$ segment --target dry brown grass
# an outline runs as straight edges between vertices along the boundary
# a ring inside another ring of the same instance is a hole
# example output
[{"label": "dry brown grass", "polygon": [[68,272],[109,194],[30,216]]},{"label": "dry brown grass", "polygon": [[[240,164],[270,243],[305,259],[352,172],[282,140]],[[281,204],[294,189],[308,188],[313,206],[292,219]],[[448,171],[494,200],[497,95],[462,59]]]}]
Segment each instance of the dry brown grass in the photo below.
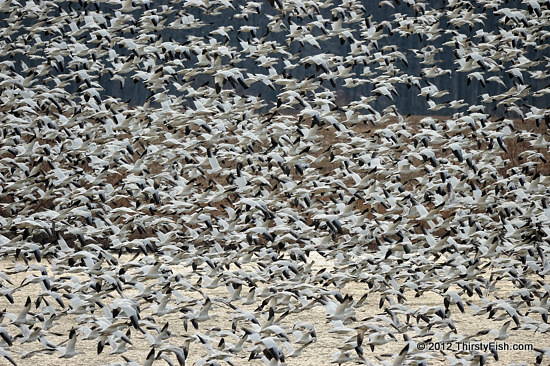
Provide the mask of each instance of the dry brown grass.
[{"label": "dry brown grass", "polygon": [[[310,165],[321,175],[329,175],[337,169],[343,169],[342,163],[329,158],[329,150],[336,156],[341,152],[335,145],[348,142],[349,138],[346,134],[337,135],[333,126],[326,125],[318,131],[319,138],[316,143],[320,151],[310,153],[314,158],[322,154],[328,155],[322,162]],[[522,153],[531,150],[544,157],[548,156],[548,152],[538,148],[533,149],[528,141],[517,141],[514,137],[505,140],[508,151],[504,151],[493,141],[493,151],[507,161],[506,167],[498,171],[502,176],[507,177],[507,170],[516,167],[524,168],[526,159]],[[347,126],[353,133],[371,140],[379,139],[376,132],[398,122],[396,118],[384,118],[382,122]],[[413,144],[414,132],[421,127],[421,120],[426,116],[406,116],[402,124],[413,134],[413,138],[399,137],[402,143],[392,147],[391,153],[395,156],[406,153],[407,145]],[[226,174],[210,174],[206,173],[198,177],[195,184],[199,192],[214,188],[215,182],[224,185],[228,183]],[[357,199],[354,203],[354,209],[358,212],[366,212],[369,220],[385,215],[386,211],[382,205]],[[539,134],[547,133],[546,125],[538,126],[534,121],[513,120],[516,130]],[[105,176],[103,181],[119,188],[130,173],[112,164],[111,169],[117,172]],[[414,191],[418,183],[415,179],[425,173],[421,170],[417,173],[400,175],[401,182],[407,190]],[[56,209],[54,199],[38,200],[30,203],[34,212]],[[550,175],[550,162],[540,160],[533,164],[529,174],[539,173],[545,175]],[[0,199],[0,214],[9,218],[9,205],[14,202],[11,194],[1,194]],[[136,208],[135,198],[127,197],[108,203],[112,210],[117,207]],[[196,203],[195,212],[207,206],[214,208],[221,213],[225,212],[221,205],[233,205],[227,198],[219,202],[205,203]],[[313,203],[323,205],[333,199],[340,199],[335,194],[328,193],[311,197]],[[155,236],[155,228],[147,228],[143,230],[135,230],[128,239],[143,238]],[[162,164],[155,162],[146,165],[152,177],[161,173],[166,169]],[[236,171],[239,161],[228,160],[219,162],[225,171]],[[93,169],[82,155],[79,166],[85,173],[92,173]],[[302,212],[301,207],[289,204],[301,213],[309,226],[313,221],[309,212]],[[264,152],[270,148],[270,141],[255,145],[256,152]],[[432,146],[439,158],[450,155],[449,151],[443,152],[440,145]],[[270,176],[264,176],[269,182],[273,190],[278,186],[278,182]],[[292,179],[299,181],[304,179],[292,166]],[[447,116],[431,116],[442,123],[453,117]],[[412,159],[413,166],[420,167],[427,163],[420,160]],[[44,173],[52,170],[45,161],[41,163]],[[343,177],[345,184],[354,185],[350,177]],[[376,151],[367,145],[364,149],[368,154]],[[489,146],[487,141],[483,141],[480,149],[485,149]],[[443,218],[451,216],[454,212],[442,212]],[[178,217],[163,212],[177,223]],[[194,126],[191,132],[200,133],[200,127]],[[304,118],[301,123],[306,126],[312,122]],[[136,150],[132,159],[137,159],[141,151]],[[25,141],[30,142],[32,136],[22,136]],[[89,182],[82,186],[87,189],[93,188]],[[9,153],[3,152],[0,158],[8,157]],[[231,199],[238,200],[237,196],[229,194]],[[297,116],[289,113],[289,117],[297,119]],[[120,138],[128,138],[127,134],[122,134]],[[40,140],[41,145],[49,142]],[[108,245],[107,240],[103,244]]]}]

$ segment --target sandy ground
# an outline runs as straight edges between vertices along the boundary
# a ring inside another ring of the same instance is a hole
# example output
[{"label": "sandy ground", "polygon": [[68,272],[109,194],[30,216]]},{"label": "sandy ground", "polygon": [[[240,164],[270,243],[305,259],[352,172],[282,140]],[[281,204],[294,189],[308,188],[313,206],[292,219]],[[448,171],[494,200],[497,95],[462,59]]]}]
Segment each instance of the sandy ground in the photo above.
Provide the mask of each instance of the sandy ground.
[{"label": "sandy ground", "polygon": [[[318,339],[308,346],[296,357],[286,357],[287,365],[315,365],[328,364],[347,338],[356,335],[355,331],[344,334],[334,333],[334,324],[326,319],[326,310],[318,304],[297,314],[292,314],[281,320],[281,326],[290,334],[294,325],[299,321],[314,324]],[[213,300],[212,319],[200,323],[198,331],[190,326],[186,332],[179,314],[170,314],[154,317],[154,323],[161,327],[168,321],[171,332],[170,345],[183,344],[188,336],[193,337],[196,333],[211,337],[217,341],[223,336],[227,345],[239,341],[230,335],[232,324],[229,316],[236,313],[220,300],[230,296],[223,285],[215,289],[203,291]],[[70,359],[60,359],[61,351],[50,355],[40,354],[25,359],[20,355],[42,348],[40,342],[20,344],[19,339],[14,340],[12,347],[5,348],[14,358],[18,365],[94,365],[125,364],[121,355],[112,354],[112,348],[107,345],[99,356],[97,352],[97,340],[86,340],[79,331],[75,349],[84,352]],[[487,363],[496,365],[513,364],[533,364],[536,356],[533,350],[518,351],[511,348],[526,345],[541,348],[548,347],[550,337],[540,332],[513,330],[513,321],[508,332],[514,334],[503,340],[495,340],[493,335],[473,337],[470,346],[474,346],[474,341],[487,345],[492,341],[501,347],[510,347],[498,352],[498,362],[490,357]],[[497,329],[510,318],[500,320],[488,319],[487,314],[475,316],[471,307],[466,306],[465,313],[461,313],[455,305],[451,305],[452,317],[458,334],[474,336],[482,330]],[[451,364],[450,360],[445,358],[441,348],[456,349],[465,345],[454,342],[440,343],[421,343],[431,338],[432,342],[448,333],[450,329],[433,327],[431,336],[412,338],[418,350],[425,344],[429,365],[440,365]],[[368,345],[363,345],[366,362],[393,364],[392,355],[397,355],[406,344],[401,334],[395,332],[396,339],[371,351]],[[67,314],[59,319],[47,335],[48,340],[55,345],[68,339],[69,330],[82,324],[85,315],[73,315]],[[130,327],[132,344],[123,355],[142,365],[151,349],[151,344],[144,335]],[[34,302],[40,291],[39,284],[30,284],[14,292],[15,304],[10,304],[4,296],[0,298],[0,309],[17,314],[29,295]],[[357,310],[355,323],[347,324],[347,328],[353,328],[384,312],[379,309],[380,296],[369,295],[364,305]],[[439,295],[430,292],[418,297],[405,293],[407,308],[420,308],[424,306],[442,305],[443,301]],[[195,337],[191,343],[186,365],[200,365],[207,352]],[[349,294],[358,300],[368,289],[365,284],[355,283],[346,285],[341,291],[342,295]],[[260,359],[248,360],[249,354],[246,349],[230,358],[234,365],[264,365]],[[499,287],[494,296],[503,297],[513,289],[511,282],[501,281]],[[20,332],[17,327],[4,318],[1,324],[14,339]],[[314,269],[331,268],[332,264],[313,254]],[[9,279],[16,285],[21,284],[32,272],[13,274]],[[243,299],[232,302],[236,307],[251,312],[260,304],[244,305]],[[9,272],[15,263],[5,260],[0,263],[0,271]],[[159,358],[153,364],[158,365],[168,364]],[[0,359],[0,365],[8,364],[5,359]],[[472,352],[467,351],[460,353],[465,357]],[[245,287],[241,294],[246,294],[249,288]],[[198,294],[184,294],[193,298]],[[227,363],[219,360],[220,366]],[[186,271],[183,267],[175,270]],[[357,356],[353,350],[350,355]],[[358,363],[364,363],[357,358]],[[454,354],[446,351],[448,355]]]}]

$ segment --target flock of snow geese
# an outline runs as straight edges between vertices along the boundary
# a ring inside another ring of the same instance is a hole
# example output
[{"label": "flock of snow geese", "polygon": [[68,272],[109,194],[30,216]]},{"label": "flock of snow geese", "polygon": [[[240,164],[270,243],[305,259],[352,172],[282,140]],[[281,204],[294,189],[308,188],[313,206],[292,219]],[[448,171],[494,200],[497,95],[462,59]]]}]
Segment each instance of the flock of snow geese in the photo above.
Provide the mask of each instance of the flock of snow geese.
[{"label": "flock of snow geese", "polygon": [[[504,356],[496,350],[419,350],[419,342],[465,342],[479,339],[500,340],[519,334],[548,339],[550,220],[549,136],[550,0],[540,0],[426,1],[272,0],[268,1],[176,0],[163,4],[147,0],[48,1],[0,0],[0,259],[0,362],[23,365],[53,357],[92,364],[133,365],[314,364],[313,355],[329,351],[322,363],[344,364],[425,365],[436,361],[459,365],[498,363]],[[549,364],[550,347],[540,343],[518,360]],[[407,103],[425,105],[426,115],[418,118],[399,111],[404,89],[413,95]],[[467,330],[456,323],[460,316],[487,321],[495,328]],[[475,102],[451,99],[458,90],[481,90]],[[131,84],[147,93],[145,103],[127,101]],[[395,353],[374,353],[388,342],[399,345]],[[413,299],[429,295],[432,302],[415,307]],[[391,17],[378,20],[376,13],[390,9]],[[273,99],[255,92],[260,87],[272,92]],[[115,82],[119,95],[105,86]]]}]

